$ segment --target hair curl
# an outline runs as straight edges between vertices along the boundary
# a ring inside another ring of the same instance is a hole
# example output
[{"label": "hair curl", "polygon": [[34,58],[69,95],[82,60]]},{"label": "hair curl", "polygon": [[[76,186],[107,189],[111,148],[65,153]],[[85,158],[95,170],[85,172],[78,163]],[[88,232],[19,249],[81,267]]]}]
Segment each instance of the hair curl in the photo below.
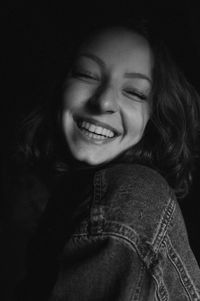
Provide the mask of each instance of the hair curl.
[{"label": "hair curl", "polygon": [[[122,161],[134,162],[138,163],[145,164],[156,169],[165,177],[169,184],[174,190],[178,197],[183,197],[187,194],[192,178],[192,172],[194,167],[194,163],[198,153],[198,142],[200,111],[200,103],[199,96],[195,89],[186,79],[182,71],[177,67],[163,41],[148,26],[147,22],[142,20],[134,22],[132,20],[121,23],[117,22],[117,24],[143,35],[149,42],[154,55],[153,86],[151,94],[152,107],[151,110],[151,116],[140,142],[123,153],[118,159]],[[63,80],[76,52],[74,50],[79,48],[80,44],[85,40],[80,37],[87,36],[91,32],[91,28],[85,32],[81,32],[73,46],[75,46],[68,49],[68,56],[64,72],[58,80],[51,102],[49,100],[39,107],[26,118],[21,129],[23,139],[19,141],[19,151],[25,160],[33,165],[48,166],[52,166],[58,171],[64,171],[67,169],[69,152],[62,134],[59,123],[58,118],[60,112],[61,104]],[[104,20],[105,26],[99,25],[92,27],[92,33],[99,29],[110,25],[115,26],[113,21],[109,23]]]}]

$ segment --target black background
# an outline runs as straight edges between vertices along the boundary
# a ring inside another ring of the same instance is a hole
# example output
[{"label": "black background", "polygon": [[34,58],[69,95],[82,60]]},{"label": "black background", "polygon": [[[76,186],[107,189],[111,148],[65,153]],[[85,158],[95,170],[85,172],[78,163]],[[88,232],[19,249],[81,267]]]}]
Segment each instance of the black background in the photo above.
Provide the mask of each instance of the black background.
[{"label": "black background", "polygon": [[[65,1],[65,3],[56,1],[52,2],[22,2],[17,1],[13,2],[7,2],[6,6],[2,8],[1,13],[1,37],[3,85],[1,96],[1,142],[2,161],[6,160],[13,140],[15,129],[22,115],[37,103],[41,102],[51,87],[54,80],[62,67],[62,61],[66,45],[73,36],[73,31],[75,27],[86,24],[95,14],[103,16],[117,14],[119,18],[125,15],[130,16],[143,12],[150,15],[154,23],[157,24],[157,29],[164,37],[175,59],[189,80],[196,88],[200,92],[199,74],[200,68],[200,11],[191,3],[178,5],[164,2],[158,5],[154,4],[145,4],[141,2],[137,5],[132,1],[122,1],[117,3],[113,3],[108,1],[104,2],[80,3],[77,1],[69,2]],[[199,236],[200,224],[199,201],[200,183],[199,181],[200,169],[197,168],[192,188],[190,194],[183,200],[180,203],[186,223],[192,248],[200,265],[200,251]]]}]

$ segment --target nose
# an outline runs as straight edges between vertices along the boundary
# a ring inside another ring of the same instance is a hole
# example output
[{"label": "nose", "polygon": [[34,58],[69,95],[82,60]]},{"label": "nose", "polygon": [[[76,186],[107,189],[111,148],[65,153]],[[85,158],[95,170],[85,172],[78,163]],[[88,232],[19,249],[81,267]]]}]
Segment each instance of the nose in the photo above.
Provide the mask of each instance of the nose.
[{"label": "nose", "polygon": [[105,83],[99,87],[93,96],[90,100],[90,105],[99,113],[114,113],[118,111],[119,107],[117,93],[115,88],[110,85],[106,83]]}]

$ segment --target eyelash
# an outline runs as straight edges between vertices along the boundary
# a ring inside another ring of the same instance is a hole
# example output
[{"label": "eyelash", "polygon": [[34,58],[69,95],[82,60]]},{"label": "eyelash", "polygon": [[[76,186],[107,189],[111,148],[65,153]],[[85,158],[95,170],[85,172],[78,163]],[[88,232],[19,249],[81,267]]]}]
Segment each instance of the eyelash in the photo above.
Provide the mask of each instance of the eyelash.
[{"label": "eyelash", "polygon": [[138,90],[132,89],[128,89],[124,90],[125,93],[138,98],[143,101],[147,100],[147,96],[146,95],[142,93],[137,91]]},{"label": "eyelash", "polygon": [[73,77],[78,78],[84,78],[94,80],[98,80],[97,75],[96,77],[93,73],[86,71],[72,71],[71,74]]},{"label": "eyelash", "polygon": [[[83,78],[85,79],[98,81],[100,79],[92,73],[88,71],[73,71],[72,69],[71,76],[77,78]],[[148,97],[144,94],[140,92],[135,89],[126,89],[123,91],[127,94],[133,96],[131,97],[136,97],[141,101],[145,101],[147,98]]]}]

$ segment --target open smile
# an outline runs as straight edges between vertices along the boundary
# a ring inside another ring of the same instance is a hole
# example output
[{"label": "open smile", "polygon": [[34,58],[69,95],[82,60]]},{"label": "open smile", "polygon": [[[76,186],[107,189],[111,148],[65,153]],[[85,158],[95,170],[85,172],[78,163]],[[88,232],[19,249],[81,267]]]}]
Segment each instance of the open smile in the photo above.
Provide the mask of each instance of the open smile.
[{"label": "open smile", "polygon": [[75,117],[74,120],[77,126],[86,139],[92,141],[99,143],[106,142],[108,142],[114,139],[120,135],[120,133],[113,128],[111,126],[96,120],[90,119],[92,118],[87,118]]}]

